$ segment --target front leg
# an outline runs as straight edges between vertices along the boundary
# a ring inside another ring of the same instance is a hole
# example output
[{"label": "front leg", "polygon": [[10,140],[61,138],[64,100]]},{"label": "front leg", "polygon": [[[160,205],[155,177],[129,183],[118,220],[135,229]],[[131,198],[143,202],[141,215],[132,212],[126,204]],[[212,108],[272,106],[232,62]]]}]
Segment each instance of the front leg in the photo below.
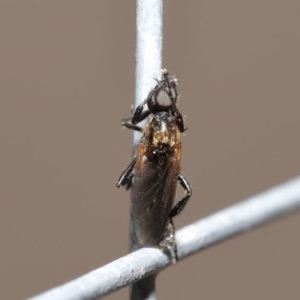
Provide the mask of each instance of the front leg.
[{"label": "front leg", "polygon": [[175,121],[177,125],[180,132],[183,132],[187,130],[187,129],[184,124],[183,118],[179,111],[176,108],[175,117]]},{"label": "front leg", "polygon": [[144,130],[142,128],[136,125],[132,124],[132,118],[130,117],[128,118],[126,118],[122,119],[121,124],[123,126],[132,130],[135,130],[141,132]]},{"label": "front leg", "polygon": [[150,113],[148,107],[147,103],[148,99],[147,97],[136,109],[133,115],[132,120],[131,119],[132,124],[136,124],[142,121],[148,117]]},{"label": "front leg", "polygon": [[183,199],[180,200],[172,209],[170,213],[170,218],[174,218],[173,217],[178,215],[182,210],[191,196],[192,192],[191,188],[188,182],[184,176],[180,173],[178,177],[178,180],[181,185],[184,189],[186,193],[186,194]]},{"label": "front leg", "polygon": [[126,189],[128,189],[130,188],[132,183],[133,175],[132,171],[134,167],[136,162],[136,158],[134,158],[132,162],[130,164],[121,174],[116,184],[117,189],[118,188],[122,186],[126,186]]}]

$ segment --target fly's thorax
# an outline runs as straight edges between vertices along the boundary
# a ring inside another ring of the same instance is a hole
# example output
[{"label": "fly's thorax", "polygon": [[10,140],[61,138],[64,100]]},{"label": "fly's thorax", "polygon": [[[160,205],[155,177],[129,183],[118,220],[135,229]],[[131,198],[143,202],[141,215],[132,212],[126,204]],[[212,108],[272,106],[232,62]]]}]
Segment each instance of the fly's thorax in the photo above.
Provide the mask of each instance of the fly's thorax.
[{"label": "fly's thorax", "polygon": [[147,146],[147,151],[148,157],[158,161],[160,165],[164,163],[166,159],[173,155],[175,150],[180,144],[180,137],[181,135],[175,122],[175,117],[170,114],[166,112],[159,112],[152,116],[149,122],[144,131],[144,142]]}]

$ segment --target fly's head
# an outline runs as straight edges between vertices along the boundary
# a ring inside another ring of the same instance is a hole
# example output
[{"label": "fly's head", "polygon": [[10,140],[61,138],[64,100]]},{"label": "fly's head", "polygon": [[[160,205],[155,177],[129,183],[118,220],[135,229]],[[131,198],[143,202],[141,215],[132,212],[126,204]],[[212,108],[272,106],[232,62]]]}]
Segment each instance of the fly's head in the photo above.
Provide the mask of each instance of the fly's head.
[{"label": "fly's head", "polygon": [[148,125],[145,130],[144,135],[144,140],[147,144],[148,154],[152,159],[157,161],[159,165],[162,165],[167,159],[173,155],[175,149],[180,143],[180,132],[173,116],[166,112],[159,112],[154,115],[151,119]]},{"label": "fly's head", "polygon": [[154,88],[149,94],[147,98],[147,102],[148,108],[150,113],[154,114],[160,111],[165,111],[165,112],[177,110],[176,103],[177,105],[177,98],[178,94],[177,89],[177,78],[168,74],[167,70],[163,69],[162,72],[162,79],[159,81],[157,81],[157,85]]},{"label": "fly's head", "polygon": [[166,112],[173,116],[179,131],[182,132],[185,130],[183,119],[177,107],[177,100],[178,96],[177,87],[178,85],[176,76],[169,75],[168,70],[162,69],[162,76],[161,80],[157,80],[157,84],[149,94],[147,98],[138,106],[132,118],[132,124],[136,124],[142,121],[147,118],[151,114],[155,115],[160,112]]}]

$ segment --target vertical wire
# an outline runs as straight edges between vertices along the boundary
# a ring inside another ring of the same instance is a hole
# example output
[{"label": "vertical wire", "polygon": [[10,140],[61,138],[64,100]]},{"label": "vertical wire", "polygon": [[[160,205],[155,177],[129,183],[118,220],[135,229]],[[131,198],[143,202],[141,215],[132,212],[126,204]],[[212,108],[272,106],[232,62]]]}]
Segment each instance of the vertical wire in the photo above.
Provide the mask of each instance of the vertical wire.
[{"label": "vertical wire", "polygon": [[[150,90],[153,88],[156,83],[154,79],[158,77],[162,62],[162,39],[163,17],[163,0],[136,0],[136,56],[135,91],[135,95],[134,110],[146,98]],[[130,300],[155,300],[155,275],[152,275],[132,285],[130,291]],[[135,156],[137,145],[141,137],[140,133],[135,131],[133,138],[133,152]],[[132,251],[138,247],[136,246],[132,236],[130,236],[130,247]],[[133,219],[131,219],[130,229],[133,227]],[[140,126],[144,126],[143,122]]]},{"label": "vertical wire", "polygon": [[[153,78],[158,78],[162,63],[162,40],[163,18],[163,0],[136,0],[136,52],[135,97],[134,108],[136,108],[147,96],[149,92],[156,84]],[[139,132],[134,132],[134,146],[136,146],[139,140],[140,136]]]}]

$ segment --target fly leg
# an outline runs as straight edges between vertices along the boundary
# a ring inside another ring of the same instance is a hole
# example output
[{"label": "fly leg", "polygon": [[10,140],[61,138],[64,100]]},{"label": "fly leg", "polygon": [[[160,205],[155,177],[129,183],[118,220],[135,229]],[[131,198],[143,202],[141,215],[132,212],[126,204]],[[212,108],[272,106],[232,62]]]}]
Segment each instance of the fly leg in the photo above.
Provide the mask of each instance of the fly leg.
[{"label": "fly leg", "polygon": [[172,218],[180,213],[184,207],[191,196],[192,192],[191,188],[188,182],[184,176],[180,173],[178,177],[178,180],[184,189],[186,193],[186,194],[172,209],[169,216],[169,221],[167,225],[167,228],[163,236],[163,238],[159,245],[159,247],[163,252],[167,251],[170,254],[173,265],[174,264],[178,261],[178,257],[176,241],[175,236],[175,227]]},{"label": "fly leg", "polygon": [[128,118],[122,119],[121,124],[123,126],[132,130],[135,130],[141,132],[144,130],[142,128],[136,125],[132,124],[132,118],[130,117]]},{"label": "fly leg", "polygon": [[172,264],[176,264],[176,263],[178,260],[177,248],[175,236],[175,227],[173,222],[171,218],[170,218],[168,222],[167,227],[163,235],[163,237],[160,243],[159,244],[159,249],[163,252],[169,255],[170,259],[171,257]]},{"label": "fly leg", "polygon": [[132,183],[133,175],[132,171],[134,167],[136,162],[136,158],[134,158],[132,162],[129,165],[122,173],[119,178],[116,184],[117,187],[124,186],[128,189],[130,188]]},{"label": "fly leg", "polygon": [[151,92],[150,94],[136,109],[131,120],[132,123],[135,124],[136,124],[142,121],[148,117],[150,113],[148,107],[147,103],[150,96],[150,95],[152,96]]},{"label": "fly leg", "polygon": [[184,176],[180,173],[178,177],[178,180],[181,185],[184,189],[186,193],[186,194],[172,209],[169,216],[171,218],[178,215],[182,210],[191,196],[192,192],[191,188],[188,182]]}]

